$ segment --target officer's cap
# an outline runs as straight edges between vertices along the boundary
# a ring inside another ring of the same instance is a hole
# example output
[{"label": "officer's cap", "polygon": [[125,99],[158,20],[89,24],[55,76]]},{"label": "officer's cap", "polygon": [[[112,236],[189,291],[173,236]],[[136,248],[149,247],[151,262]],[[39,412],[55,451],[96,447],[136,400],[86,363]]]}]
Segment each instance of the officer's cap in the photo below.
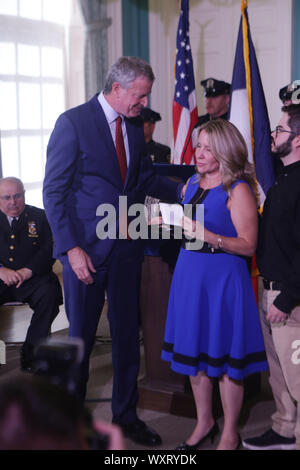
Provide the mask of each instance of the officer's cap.
[{"label": "officer's cap", "polygon": [[230,90],[231,86],[230,84],[224,81],[217,80],[213,78],[209,78],[200,82],[203,87],[204,89],[204,96],[207,97],[214,97],[226,94],[230,94]]},{"label": "officer's cap", "polygon": [[149,122],[154,123],[161,120],[161,115],[158,113],[150,109],[150,108],[145,107],[141,110],[140,115],[141,119],[142,117],[143,122]]},{"label": "officer's cap", "polygon": [[292,97],[293,93],[297,90],[300,90],[300,81],[297,80],[284,87],[280,89],[279,93],[279,97],[282,102],[288,101],[292,99]]}]

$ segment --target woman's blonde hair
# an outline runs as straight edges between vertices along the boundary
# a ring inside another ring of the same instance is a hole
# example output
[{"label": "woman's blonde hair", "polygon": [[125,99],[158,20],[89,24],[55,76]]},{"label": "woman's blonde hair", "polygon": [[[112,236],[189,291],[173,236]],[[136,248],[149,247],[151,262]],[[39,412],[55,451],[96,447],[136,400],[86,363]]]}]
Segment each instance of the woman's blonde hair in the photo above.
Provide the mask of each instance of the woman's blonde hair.
[{"label": "woman's blonde hair", "polygon": [[215,120],[211,120],[202,125],[199,130],[198,137],[202,131],[206,132],[208,137],[208,141],[211,153],[218,162],[220,166],[220,171],[224,189],[230,196],[232,185],[234,182],[240,179],[245,180],[256,193],[256,186],[253,166],[249,163],[247,147],[244,139],[239,130],[231,123],[223,119],[217,119]]}]

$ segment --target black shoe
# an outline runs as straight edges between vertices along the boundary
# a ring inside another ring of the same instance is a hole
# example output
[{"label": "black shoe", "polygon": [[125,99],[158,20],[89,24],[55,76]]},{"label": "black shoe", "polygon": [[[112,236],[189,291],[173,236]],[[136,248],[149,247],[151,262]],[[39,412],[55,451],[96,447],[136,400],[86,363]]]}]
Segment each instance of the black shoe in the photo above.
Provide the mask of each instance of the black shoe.
[{"label": "black shoe", "polygon": [[296,438],[287,438],[282,436],[277,433],[272,429],[270,429],[260,436],[255,437],[243,440],[243,445],[246,449],[253,450],[294,450],[296,447]]},{"label": "black shoe", "polygon": [[215,437],[219,432],[219,427],[217,422],[215,422],[213,426],[208,433],[201,438],[196,444],[190,445],[185,442],[181,443],[180,445],[175,448],[175,450],[186,451],[193,450],[197,450],[197,449],[205,440],[209,438],[211,439],[211,443],[213,443]]},{"label": "black shoe", "polygon": [[122,430],[125,437],[130,439],[136,443],[145,446],[160,446],[162,443],[161,437],[154,430],[149,427],[141,420],[138,420],[134,422],[126,425],[118,424]]}]

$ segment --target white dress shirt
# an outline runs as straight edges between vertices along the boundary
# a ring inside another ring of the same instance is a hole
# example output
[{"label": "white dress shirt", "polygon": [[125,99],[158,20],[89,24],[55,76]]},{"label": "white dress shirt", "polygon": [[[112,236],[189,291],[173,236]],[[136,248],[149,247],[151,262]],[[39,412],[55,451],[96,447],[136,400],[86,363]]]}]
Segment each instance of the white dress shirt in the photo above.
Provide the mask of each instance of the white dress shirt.
[{"label": "white dress shirt", "polygon": [[19,220],[17,219],[19,219],[19,215],[18,217],[12,217],[7,215],[7,218],[10,225],[11,227],[12,223],[13,219]]}]

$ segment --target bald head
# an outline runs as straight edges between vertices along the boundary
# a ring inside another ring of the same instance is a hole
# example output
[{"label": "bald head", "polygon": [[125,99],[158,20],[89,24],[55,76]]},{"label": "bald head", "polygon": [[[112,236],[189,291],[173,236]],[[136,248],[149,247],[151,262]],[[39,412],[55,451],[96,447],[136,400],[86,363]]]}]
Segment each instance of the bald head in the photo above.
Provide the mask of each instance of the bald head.
[{"label": "bald head", "polygon": [[25,207],[24,188],[22,181],[20,179],[13,177],[8,177],[0,179],[0,209],[5,215],[13,217],[17,217],[23,212]]}]

